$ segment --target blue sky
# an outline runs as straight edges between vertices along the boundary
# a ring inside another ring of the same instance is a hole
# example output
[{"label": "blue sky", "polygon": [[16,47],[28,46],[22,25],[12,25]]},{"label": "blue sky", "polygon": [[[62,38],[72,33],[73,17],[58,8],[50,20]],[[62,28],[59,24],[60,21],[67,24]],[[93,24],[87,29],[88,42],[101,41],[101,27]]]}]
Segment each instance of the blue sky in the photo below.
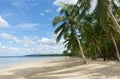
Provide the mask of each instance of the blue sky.
[{"label": "blue sky", "polygon": [[61,41],[59,44],[56,44],[55,39],[56,35],[53,34],[53,32],[55,28],[52,27],[52,21],[55,16],[59,14],[60,4],[61,1],[71,4],[72,3],[74,3],[78,0],[0,0],[0,56],[7,55],[17,55],[34,54],[38,54],[43,53],[41,54],[56,53],[63,53],[61,52],[65,49]]}]

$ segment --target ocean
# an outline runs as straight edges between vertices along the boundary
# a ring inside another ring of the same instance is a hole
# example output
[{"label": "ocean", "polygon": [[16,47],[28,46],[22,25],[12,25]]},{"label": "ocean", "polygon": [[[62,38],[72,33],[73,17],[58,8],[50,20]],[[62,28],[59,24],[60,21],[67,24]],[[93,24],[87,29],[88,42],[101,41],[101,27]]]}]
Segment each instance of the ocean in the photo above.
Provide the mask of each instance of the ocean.
[{"label": "ocean", "polygon": [[41,60],[45,60],[57,58],[65,58],[62,56],[52,56],[54,57],[49,56],[45,56],[43,57],[0,57],[0,68],[5,68],[19,64],[27,62],[31,62],[37,60],[35,61]]}]

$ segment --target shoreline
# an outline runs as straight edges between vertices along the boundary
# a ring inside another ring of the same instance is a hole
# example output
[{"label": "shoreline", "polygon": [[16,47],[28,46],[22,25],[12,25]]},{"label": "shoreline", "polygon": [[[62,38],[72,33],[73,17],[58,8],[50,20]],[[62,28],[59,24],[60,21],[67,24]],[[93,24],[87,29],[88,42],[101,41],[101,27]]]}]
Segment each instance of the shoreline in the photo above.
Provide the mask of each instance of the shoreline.
[{"label": "shoreline", "polygon": [[2,70],[7,70],[8,72],[8,69],[12,69],[21,68],[22,65],[23,67],[23,65],[26,67],[32,67],[30,66],[26,66],[28,64],[38,64],[36,63],[43,64],[44,63],[54,61],[52,62],[60,61],[65,59],[69,59],[69,57],[64,57],[66,58],[62,57],[64,58],[60,57],[62,58],[57,58],[47,59],[33,60],[29,61],[25,61],[15,64],[8,66],[0,68],[1,69],[0,73]]},{"label": "shoreline", "polygon": [[87,64],[83,64],[82,60],[78,58],[67,58],[69,57],[62,59],[55,59],[41,60],[30,62],[20,64],[4,69],[3,68],[0,72],[0,79],[119,79],[120,77],[120,63],[113,61],[98,61],[86,60],[88,61]]},{"label": "shoreline", "polygon": [[[46,61],[46,60],[51,60],[51,59],[61,59],[66,57],[61,56],[61,57],[20,57],[20,58],[15,57],[15,58],[11,58],[11,57],[9,57],[7,58],[6,56],[5,58],[3,57],[2,60],[6,60],[4,61],[5,63],[0,63],[0,69],[5,69],[5,68],[13,67],[13,66],[19,65],[19,64],[29,63],[29,62],[34,62],[34,61]],[[3,59],[4,58],[4,59]],[[25,58],[25,59],[24,59]],[[32,58],[32,59],[31,59]],[[0,62],[1,62],[1,61]],[[2,62],[3,62],[3,61]]]}]

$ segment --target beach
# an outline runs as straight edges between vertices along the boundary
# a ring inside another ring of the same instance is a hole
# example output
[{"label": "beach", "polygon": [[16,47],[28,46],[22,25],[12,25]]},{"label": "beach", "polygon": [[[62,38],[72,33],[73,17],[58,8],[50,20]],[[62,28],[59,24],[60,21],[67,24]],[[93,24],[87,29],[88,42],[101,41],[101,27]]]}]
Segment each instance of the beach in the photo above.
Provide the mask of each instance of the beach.
[{"label": "beach", "polygon": [[65,57],[67,58],[53,59],[43,60],[28,62],[20,64],[7,68],[5,68],[1,69],[0,74],[0,79],[120,79],[120,63],[115,61],[107,61],[97,60],[95,61],[91,60],[87,60],[87,64],[83,64],[82,60],[78,58],[73,58]]}]

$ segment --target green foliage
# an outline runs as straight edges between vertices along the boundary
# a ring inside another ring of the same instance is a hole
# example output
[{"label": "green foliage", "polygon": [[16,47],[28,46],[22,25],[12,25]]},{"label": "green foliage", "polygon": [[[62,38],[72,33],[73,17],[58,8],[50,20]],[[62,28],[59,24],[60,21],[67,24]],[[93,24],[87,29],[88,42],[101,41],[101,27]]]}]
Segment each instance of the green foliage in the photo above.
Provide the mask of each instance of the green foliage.
[{"label": "green foliage", "polygon": [[[93,11],[94,12],[91,12],[89,11],[91,7],[92,4],[91,3],[92,0],[78,0],[78,2],[74,5],[62,4],[62,8],[60,12],[60,16],[55,17],[53,21],[53,25],[58,27],[55,31],[54,33],[57,34],[57,38],[56,40],[58,43],[63,36],[64,41],[65,39],[64,44],[66,49],[63,53],[66,55],[75,56],[83,56],[78,52],[83,52],[84,51],[85,56],[89,58],[95,58],[93,59],[102,58],[105,60],[111,60],[115,59],[116,60],[120,60],[120,55],[119,57],[120,51],[120,34],[119,29],[120,25],[120,10],[119,6],[115,3],[115,0],[97,0],[97,5]],[[117,0],[118,3],[120,3],[120,0]],[[118,22],[118,26],[117,24]],[[68,52],[69,50],[69,54]],[[83,48],[83,51],[82,50]]]},{"label": "green foliage", "polygon": [[53,20],[53,26],[55,26],[63,21],[65,21],[67,18],[64,16],[56,16]]}]

